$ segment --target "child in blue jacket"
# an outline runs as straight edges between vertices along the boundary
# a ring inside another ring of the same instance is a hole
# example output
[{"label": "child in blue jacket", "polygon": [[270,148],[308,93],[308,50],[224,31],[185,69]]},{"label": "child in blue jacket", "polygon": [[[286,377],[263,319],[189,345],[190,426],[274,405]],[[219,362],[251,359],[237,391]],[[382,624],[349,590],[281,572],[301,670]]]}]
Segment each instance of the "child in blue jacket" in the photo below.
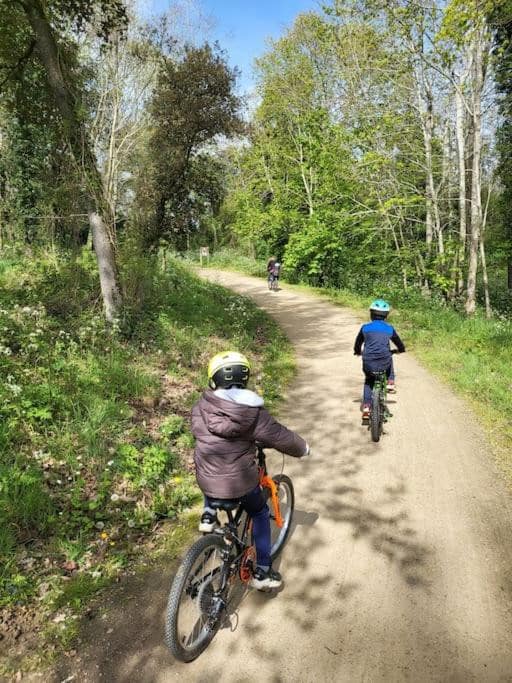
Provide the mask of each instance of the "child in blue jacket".
[{"label": "child in blue jacket", "polygon": [[389,303],[381,299],[376,299],[370,306],[370,312],[371,322],[364,324],[357,335],[354,346],[354,355],[362,355],[363,361],[363,371],[365,375],[362,410],[363,421],[369,418],[372,391],[374,382],[373,372],[385,371],[388,378],[388,384],[391,380],[394,389],[394,377],[390,341],[394,343],[399,353],[405,352],[405,346],[394,328],[385,321],[390,311]]}]

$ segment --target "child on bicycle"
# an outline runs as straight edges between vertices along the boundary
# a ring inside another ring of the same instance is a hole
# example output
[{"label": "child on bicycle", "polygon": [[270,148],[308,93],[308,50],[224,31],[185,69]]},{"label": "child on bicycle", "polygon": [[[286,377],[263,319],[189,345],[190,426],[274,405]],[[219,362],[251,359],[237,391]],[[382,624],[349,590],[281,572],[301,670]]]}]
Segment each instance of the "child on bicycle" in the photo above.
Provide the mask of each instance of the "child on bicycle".
[{"label": "child on bicycle", "polygon": [[267,264],[267,274],[268,278],[270,278],[272,274],[273,276],[274,267],[277,261],[277,259],[275,256],[271,256],[268,261]]},{"label": "child on bicycle", "polygon": [[275,256],[272,256],[269,260],[267,264],[267,278],[269,283],[280,280],[279,279],[281,267],[281,263],[277,260]]},{"label": "child on bicycle", "polygon": [[394,343],[399,353],[405,352],[405,346],[394,328],[385,321],[390,312],[390,304],[382,299],[377,299],[370,304],[370,315],[371,321],[362,326],[356,338],[354,346],[354,355],[362,355],[363,361],[363,371],[365,375],[362,408],[362,417],[364,422],[369,419],[372,391],[374,383],[373,372],[385,371],[388,379],[388,387],[394,390],[394,372],[389,341]]},{"label": "child on bicycle", "polygon": [[196,439],[196,444],[194,456],[197,482],[205,497],[204,508],[199,527],[199,531],[212,532],[218,523],[216,512],[212,507],[210,499],[239,500],[253,521],[253,535],[256,548],[257,564],[250,585],[258,589],[277,588],[283,583],[280,574],[272,569],[270,556],[271,544],[271,532],[269,511],[259,483],[259,473],[256,461],[256,442],[295,457],[302,457],[309,454],[309,446],[301,437],[275,420],[264,407],[264,401],[257,393],[246,389],[250,373],[250,366],[246,357],[239,353],[230,351],[214,355],[208,366],[209,387],[192,409],[192,432]]}]

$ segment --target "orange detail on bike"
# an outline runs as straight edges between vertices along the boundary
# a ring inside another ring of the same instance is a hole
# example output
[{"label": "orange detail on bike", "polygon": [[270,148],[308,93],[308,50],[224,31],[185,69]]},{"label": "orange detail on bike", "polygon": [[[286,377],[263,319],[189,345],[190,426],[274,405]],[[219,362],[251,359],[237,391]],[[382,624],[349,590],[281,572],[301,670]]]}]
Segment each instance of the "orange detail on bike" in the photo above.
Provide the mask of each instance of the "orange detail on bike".
[{"label": "orange detail on bike", "polygon": [[276,525],[280,528],[282,528],[284,523],[280,510],[278,494],[278,489],[274,480],[269,476],[260,471],[260,485],[270,490],[271,497],[275,520]]},{"label": "orange detail on bike", "polygon": [[245,549],[240,563],[240,567],[239,574],[240,578],[243,583],[248,583],[252,577],[254,568],[256,565],[256,550],[254,546],[250,546]]}]

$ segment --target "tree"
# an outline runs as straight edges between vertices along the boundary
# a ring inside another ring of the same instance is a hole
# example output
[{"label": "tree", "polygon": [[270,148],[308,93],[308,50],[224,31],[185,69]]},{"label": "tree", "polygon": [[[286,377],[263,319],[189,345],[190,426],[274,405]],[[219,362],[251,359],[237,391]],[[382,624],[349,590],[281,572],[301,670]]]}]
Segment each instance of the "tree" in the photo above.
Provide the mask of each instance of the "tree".
[{"label": "tree", "polygon": [[148,246],[155,246],[161,239],[172,243],[178,235],[185,234],[197,225],[197,208],[208,193],[208,187],[201,183],[201,168],[205,169],[208,159],[207,147],[220,138],[236,135],[244,131],[240,113],[241,101],[234,93],[236,73],[227,66],[224,55],[218,48],[205,44],[199,47],[185,47],[182,57],[177,60],[171,56],[163,56],[158,76],[156,89],[150,105],[152,124],[148,145],[148,152],[144,161],[146,169],[138,186],[138,202],[144,213],[143,241]]},{"label": "tree", "polygon": [[[100,31],[105,40],[113,29],[125,21],[125,11],[122,2],[101,0],[97,2],[55,0],[44,5],[40,0],[18,0],[17,5],[20,9],[18,19],[25,18],[29,42],[30,53],[34,52],[43,67],[48,84],[63,124],[63,130],[76,166],[80,169],[82,180],[82,189],[86,203],[89,222],[98,263],[100,282],[106,318],[110,323],[118,316],[121,300],[115,258],[113,234],[109,233],[105,213],[101,178],[89,138],[85,119],[78,106],[74,91],[68,77],[59,47],[65,25],[72,19],[78,28],[83,28],[85,24],[97,18]],[[4,14],[9,7],[5,0],[0,7]]]}]

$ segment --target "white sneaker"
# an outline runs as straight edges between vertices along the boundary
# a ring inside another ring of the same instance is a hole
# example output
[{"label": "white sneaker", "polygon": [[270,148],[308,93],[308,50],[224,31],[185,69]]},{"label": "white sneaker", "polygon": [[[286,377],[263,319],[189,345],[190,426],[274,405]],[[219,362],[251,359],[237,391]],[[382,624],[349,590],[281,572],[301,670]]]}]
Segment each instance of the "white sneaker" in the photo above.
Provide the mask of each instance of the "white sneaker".
[{"label": "white sneaker", "polygon": [[203,533],[209,533],[213,532],[215,528],[219,525],[217,515],[213,515],[208,512],[203,512],[198,528],[199,531]]},{"label": "white sneaker", "polygon": [[257,567],[254,572],[253,576],[249,582],[250,586],[259,590],[278,588],[282,585],[282,576],[271,568],[266,572],[260,568]]}]

